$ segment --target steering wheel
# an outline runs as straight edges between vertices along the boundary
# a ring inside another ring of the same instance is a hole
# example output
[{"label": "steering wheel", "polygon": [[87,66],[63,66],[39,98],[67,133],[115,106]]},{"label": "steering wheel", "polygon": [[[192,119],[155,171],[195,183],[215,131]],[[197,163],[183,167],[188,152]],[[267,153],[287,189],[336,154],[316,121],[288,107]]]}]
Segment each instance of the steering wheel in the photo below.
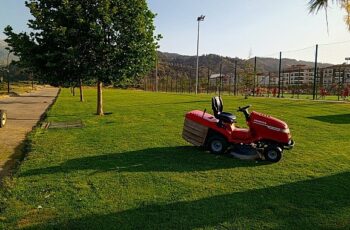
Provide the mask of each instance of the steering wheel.
[{"label": "steering wheel", "polygon": [[242,112],[251,107],[251,105],[246,106],[241,108],[240,106],[239,109],[236,111],[241,112]]}]

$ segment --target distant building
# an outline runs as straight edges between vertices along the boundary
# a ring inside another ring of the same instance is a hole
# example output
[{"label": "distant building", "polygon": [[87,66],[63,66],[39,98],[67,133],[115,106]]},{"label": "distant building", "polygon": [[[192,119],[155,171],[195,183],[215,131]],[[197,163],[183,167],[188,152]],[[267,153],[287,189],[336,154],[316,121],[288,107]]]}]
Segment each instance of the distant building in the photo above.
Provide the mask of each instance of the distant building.
[{"label": "distant building", "polygon": [[266,75],[264,74],[258,74],[257,77],[257,86],[263,86],[265,87],[278,85],[278,76],[275,76],[277,75],[271,73],[271,74]]},{"label": "distant building", "polygon": [[317,82],[321,82],[323,85],[327,86],[335,84],[350,84],[350,65],[348,64],[342,64],[340,65],[335,65],[324,68],[319,71],[319,81]]},{"label": "distant building", "polygon": [[292,66],[288,68],[283,70],[281,82],[284,86],[288,86],[290,85],[294,86],[301,85],[306,85],[311,84],[313,83],[314,69],[309,67],[310,66],[302,65],[292,65]]},{"label": "distant building", "polygon": [[[314,68],[306,65],[293,65],[289,67],[284,69],[281,74],[281,86],[285,87],[292,86],[309,86],[313,85],[314,81]],[[330,87],[335,84],[350,85],[350,64],[341,64],[339,65],[334,65],[323,68],[318,68],[318,72],[316,81],[319,86]],[[256,87],[274,87],[279,84],[279,80],[278,73],[272,73],[268,74],[258,73],[256,77]],[[234,75],[228,75],[222,74],[222,81],[223,85],[229,85],[230,78],[232,86],[234,83]],[[220,80],[220,74],[212,74],[210,77],[210,84],[215,85],[219,84]],[[241,81],[240,77],[237,78]]]},{"label": "distant building", "polygon": [[215,84],[220,82],[220,75],[222,78],[222,84],[224,85],[229,84],[229,83],[231,77],[231,82],[233,85],[234,80],[231,75],[227,75],[221,74],[223,75],[217,74],[213,74],[209,77],[211,85]]},{"label": "distant building", "polygon": [[[282,76],[281,83],[285,86],[311,85],[313,84],[314,80],[314,68],[304,65],[293,65],[283,71]],[[323,68],[318,68],[318,73],[317,77],[316,82],[324,86],[329,86],[335,83],[339,83],[346,84],[350,83],[350,65],[344,64],[340,65],[335,65]]]}]

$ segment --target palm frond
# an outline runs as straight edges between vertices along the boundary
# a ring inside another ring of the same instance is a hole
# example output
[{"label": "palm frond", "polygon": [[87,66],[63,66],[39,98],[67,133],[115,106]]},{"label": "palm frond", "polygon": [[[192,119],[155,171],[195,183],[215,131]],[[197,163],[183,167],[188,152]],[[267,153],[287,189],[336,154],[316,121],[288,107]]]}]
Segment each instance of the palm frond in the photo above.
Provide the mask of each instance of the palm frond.
[{"label": "palm frond", "polygon": [[340,6],[349,5],[349,0],[309,0],[308,6],[309,4],[309,9],[310,13],[316,13],[320,10],[323,9],[327,9],[330,3],[336,3],[342,5]]},{"label": "palm frond", "polygon": [[309,0],[309,4],[308,2],[309,8],[309,12],[312,13],[317,13],[320,11],[318,10],[324,9],[325,11],[326,16],[327,30],[329,34],[328,19],[328,13],[327,9],[328,9],[330,3],[335,3],[335,2],[340,5],[341,8],[344,8],[347,14],[344,19],[348,27],[349,32],[350,30],[350,0]]},{"label": "palm frond", "polygon": [[342,6],[345,10],[347,14],[345,17],[345,21],[348,27],[349,32],[350,30],[350,0],[345,0],[344,2],[343,0]]}]

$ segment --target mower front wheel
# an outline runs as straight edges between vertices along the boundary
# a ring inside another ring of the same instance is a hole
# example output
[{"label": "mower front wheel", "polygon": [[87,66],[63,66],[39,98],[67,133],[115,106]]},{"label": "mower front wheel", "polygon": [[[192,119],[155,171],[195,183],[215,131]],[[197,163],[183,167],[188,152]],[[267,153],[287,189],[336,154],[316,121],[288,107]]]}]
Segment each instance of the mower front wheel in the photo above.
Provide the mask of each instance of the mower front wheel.
[{"label": "mower front wheel", "polygon": [[283,150],[279,147],[275,146],[273,147],[271,147],[267,148],[264,155],[265,155],[265,159],[270,162],[275,163],[281,160],[282,156],[282,154]]},{"label": "mower front wheel", "polygon": [[210,137],[207,142],[207,146],[209,150],[212,154],[223,154],[227,150],[228,144],[225,138],[222,137],[217,135],[213,135],[215,136]]}]

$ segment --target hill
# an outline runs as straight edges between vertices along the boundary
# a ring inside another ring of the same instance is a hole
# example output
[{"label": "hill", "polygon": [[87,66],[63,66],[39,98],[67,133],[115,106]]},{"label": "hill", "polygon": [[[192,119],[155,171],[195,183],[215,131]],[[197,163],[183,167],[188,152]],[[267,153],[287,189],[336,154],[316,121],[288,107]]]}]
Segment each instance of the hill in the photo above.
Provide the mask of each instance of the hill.
[{"label": "hill", "polygon": [[[190,56],[174,53],[158,52],[159,62],[159,76],[170,75],[170,76],[181,75],[185,75],[194,76],[196,67],[196,56]],[[210,73],[220,73],[220,65],[222,62],[222,70],[224,74],[234,73],[235,62],[237,59],[237,67],[238,71],[242,71],[248,63],[252,66],[255,60],[251,59],[247,60],[238,58],[225,57],[214,54],[209,54],[207,55],[200,56],[199,63],[201,75],[207,75],[209,69]],[[259,57],[257,60],[257,71],[262,73],[273,72],[278,72],[279,59]],[[302,64],[311,67],[315,66],[313,62],[301,61],[293,59],[282,59],[282,69],[292,65]],[[8,51],[6,50],[7,44],[4,40],[0,40],[0,66],[6,66]],[[331,64],[319,64],[320,67],[328,66]],[[15,58],[10,54],[10,60]]]},{"label": "hill", "polygon": [[[234,71],[235,63],[237,59],[237,67],[238,71],[243,70],[247,64],[247,60],[251,68],[254,64],[254,58],[246,60],[238,58],[225,57],[213,54],[206,55],[200,56],[199,60],[199,64],[200,68],[208,69],[209,67],[210,72],[216,73],[220,73],[220,65],[222,62],[222,72],[225,74],[231,73]],[[159,63],[160,69],[165,68],[174,68],[175,66],[184,68],[188,72],[195,71],[196,67],[196,56],[190,56],[173,53],[159,52]],[[279,59],[259,57],[257,60],[257,71],[261,73],[274,72],[278,72],[279,63]],[[301,61],[293,59],[282,59],[282,69],[294,65],[305,65],[309,67],[313,67],[315,62]],[[319,66],[323,68],[332,64],[320,63]]]},{"label": "hill", "polygon": [[6,52],[5,47],[8,45],[2,40],[0,40],[0,66],[6,65],[7,51]]},{"label": "hill", "polygon": [[[7,64],[7,59],[8,51],[6,50],[7,44],[6,42],[0,39],[0,66],[6,66]],[[9,60],[10,61],[16,58],[12,55],[10,55]]]}]

